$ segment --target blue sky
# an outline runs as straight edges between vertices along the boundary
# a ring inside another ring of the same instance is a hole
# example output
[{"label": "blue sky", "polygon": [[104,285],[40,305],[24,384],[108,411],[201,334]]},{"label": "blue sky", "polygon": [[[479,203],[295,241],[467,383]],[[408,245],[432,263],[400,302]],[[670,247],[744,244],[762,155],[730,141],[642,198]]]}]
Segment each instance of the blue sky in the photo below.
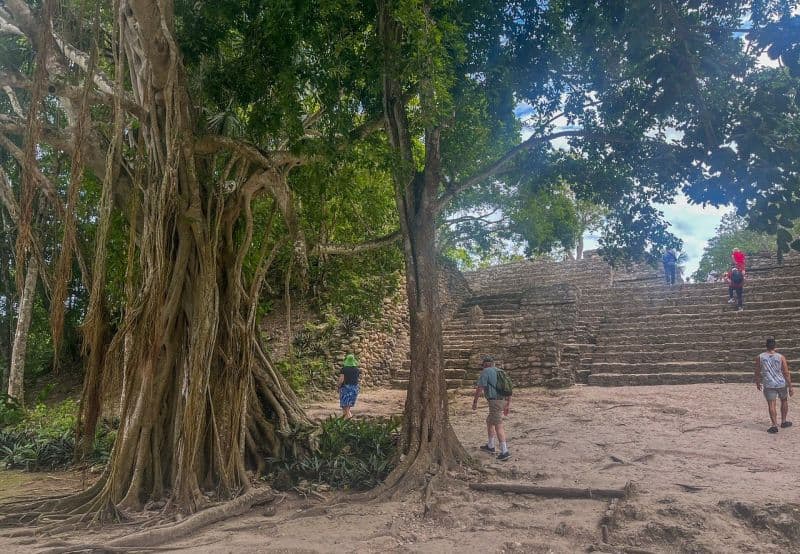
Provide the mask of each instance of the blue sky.
[{"label": "blue sky", "polygon": [[[696,271],[705,246],[708,240],[713,237],[723,215],[731,211],[731,207],[716,207],[691,204],[681,192],[672,204],[657,204],[658,208],[664,213],[665,218],[671,225],[671,231],[683,241],[683,250],[687,255],[686,269],[685,273],[687,277]],[[515,110],[517,117],[523,119],[532,112],[532,107],[521,103]],[[596,236],[588,235],[584,237],[586,250],[596,248],[598,244]],[[554,148],[568,148],[568,140],[563,138],[552,141]],[[523,130],[522,140],[528,139],[529,133]]]},{"label": "blue sky", "polygon": [[[671,231],[683,241],[683,250],[687,255],[686,269],[685,273],[687,277],[696,271],[705,246],[708,240],[713,237],[723,215],[731,211],[731,207],[723,207],[717,208],[710,206],[705,207],[695,204],[690,204],[686,197],[680,192],[673,204],[657,204],[658,208],[664,213],[665,218],[671,225]],[[523,119],[532,112],[532,108],[525,104],[520,104],[515,110],[516,117]],[[584,237],[586,250],[596,248],[598,244],[596,236],[588,235]],[[568,148],[568,139],[563,138],[552,141],[554,148]],[[522,140],[526,139],[531,135],[523,129]],[[557,129],[568,128],[564,126]]]},{"label": "blue sky", "polygon": [[[700,205],[690,204],[685,196],[680,194],[674,204],[658,204],[657,206],[664,214],[666,220],[670,222],[672,232],[683,241],[683,252],[687,253],[686,275],[690,276],[697,268],[704,249],[709,239],[713,237],[723,215],[731,211],[730,207],[715,208],[710,206],[704,207]],[[597,237],[588,235],[585,239],[586,249],[597,248]]]}]

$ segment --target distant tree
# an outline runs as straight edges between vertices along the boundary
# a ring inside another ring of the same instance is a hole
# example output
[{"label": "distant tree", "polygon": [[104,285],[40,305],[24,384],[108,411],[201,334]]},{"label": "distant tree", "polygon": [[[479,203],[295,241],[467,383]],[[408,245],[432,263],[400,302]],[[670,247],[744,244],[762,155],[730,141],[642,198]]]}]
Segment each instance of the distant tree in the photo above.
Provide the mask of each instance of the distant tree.
[{"label": "distant tree", "polygon": [[775,236],[748,228],[747,220],[733,213],[724,216],[716,230],[715,236],[710,239],[702,254],[698,268],[691,277],[697,282],[705,282],[710,272],[721,274],[731,266],[731,253],[734,248],[738,248],[747,254],[766,251],[774,252],[778,249]]},{"label": "distant tree", "polygon": [[582,259],[584,250],[584,238],[587,233],[595,233],[601,229],[609,212],[608,208],[602,205],[586,200],[577,199],[575,203],[578,226],[578,234],[576,252],[576,259]]}]

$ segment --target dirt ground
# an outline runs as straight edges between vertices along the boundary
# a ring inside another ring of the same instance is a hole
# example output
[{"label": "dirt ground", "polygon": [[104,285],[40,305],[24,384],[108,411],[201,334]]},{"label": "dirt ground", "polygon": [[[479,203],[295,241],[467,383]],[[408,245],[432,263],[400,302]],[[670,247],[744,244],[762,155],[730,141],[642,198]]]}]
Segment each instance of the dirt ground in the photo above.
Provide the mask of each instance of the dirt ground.
[{"label": "dirt ground", "polygon": [[[181,552],[214,553],[320,553],[324,552],[465,553],[566,553],[594,551],[638,553],[787,552],[800,550],[800,425],[770,436],[765,402],[753,385],[693,385],[625,388],[577,387],[565,390],[517,389],[506,424],[512,459],[501,463],[477,449],[485,439],[485,402],[476,413],[470,409],[471,391],[459,391],[451,396],[452,421],[461,440],[488,474],[481,476],[469,471],[438,484],[432,515],[423,519],[420,498],[414,494],[397,501],[374,503],[348,502],[346,494],[333,505],[314,498],[288,497],[280,503],[210,527],[195,536],[171,545]],[[460,479],[590,488],[622,488],[628,481],[636,484],[634,496],[618,503],[603,544],[600,523],[610,506],[607,500],[547,499],[524,495],[474,492]],[[403,392],[369,389],[363,392],[355,413],[375,415],[402,411]],[[45,542],[21,544],[18,539],[0,538],[3,554],[34,551]],[[321,418],[338,411],[334,397],[307,406],[312,416]],[[83,540],[102,541],[103,534],[87,540]]]}]

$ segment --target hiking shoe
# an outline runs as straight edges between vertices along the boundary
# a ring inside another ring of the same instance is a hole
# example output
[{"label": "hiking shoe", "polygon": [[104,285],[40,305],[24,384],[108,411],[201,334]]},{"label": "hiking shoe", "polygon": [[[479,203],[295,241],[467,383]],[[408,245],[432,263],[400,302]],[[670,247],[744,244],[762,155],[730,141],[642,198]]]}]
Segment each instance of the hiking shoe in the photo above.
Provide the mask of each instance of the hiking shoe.
[{"label": "hiking shoe", "polygon": [[734,298],[730,298],[728,301],[729,304],[731,304],[735,302],[735,299]]},{"label": "hiking shoe", "polygon": [[744,308],[742,307],[738,307],[738,310],[736,310],[740,312],[743,311]]},{"label": "hiking shoe", "polygon": [[497,456],[497,460],[504,461],[508,460],[511,456],[510,451],[505,451],[507,452],[501,453]]},{"label": "hiking shoe", "polygon": [[785,421],[781,424],[781,428],[787,428],[792,426],[792,422],[790,421]]},{"label": "hiking shoe", "polygon": [[495,448],[491,448],[486,444],[484,444],[480,446],[480,450],[483,451],[494,454],[496,453],[496,449]]},{"label": "hiking shoe", "polygon": [[766,431],[769,433],[770,433],[774,434],[779,432],[779,430],[777,426],[772,426]]}]

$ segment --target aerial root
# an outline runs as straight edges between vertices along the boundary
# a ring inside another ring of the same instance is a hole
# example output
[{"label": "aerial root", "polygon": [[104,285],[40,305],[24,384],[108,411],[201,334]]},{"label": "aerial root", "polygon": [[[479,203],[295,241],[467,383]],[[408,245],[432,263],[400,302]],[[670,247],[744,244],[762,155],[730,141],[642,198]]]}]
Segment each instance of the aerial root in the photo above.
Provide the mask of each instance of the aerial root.
[{"label": "aerial root", "polygon": [[169,550],[156,548],[166,543],[193,533],[206,526],[246,513],[254,506],[270,502],[277,497],[271,488],[262,488],[252,490],[230,501],[199,512],[177,523],[173,523],[134,533],[109,541],[101,545],[72,545],[44,551],[47,554],[64,554],[82,552],[103,551],[121,552],[135,550]]}]

